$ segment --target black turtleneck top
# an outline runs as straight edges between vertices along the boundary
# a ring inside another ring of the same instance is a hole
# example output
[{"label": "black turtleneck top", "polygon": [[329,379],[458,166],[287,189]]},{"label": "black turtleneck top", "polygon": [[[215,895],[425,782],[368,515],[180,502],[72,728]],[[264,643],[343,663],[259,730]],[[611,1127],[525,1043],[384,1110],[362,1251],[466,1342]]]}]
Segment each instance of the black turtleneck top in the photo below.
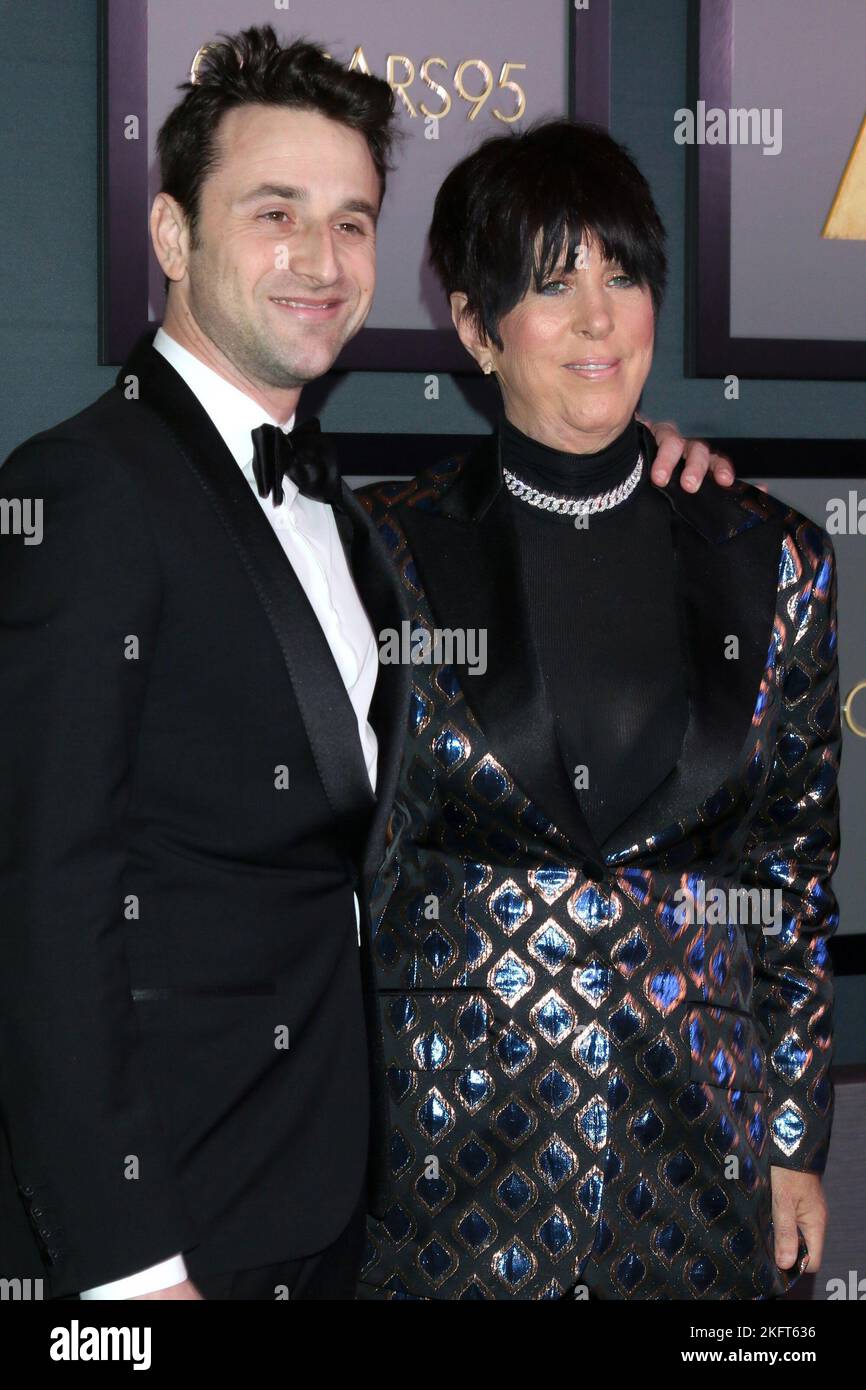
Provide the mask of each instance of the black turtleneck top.
[{"label": "black turtleneck top", "polygon": [[[532,633],[561,747],[581,809],[599,846],[668,775],[678,759],[688,717],[674,577],[674,554],[670,503],[649,481],[646,459],[638,484],[624,501],[575,525],[575,518],[539,509],[509,494]],[[582,498],[605,492],[630,477],[641,449],[635,419],[606,449],[590,454],[566,454],[528,437],[503,417],[499,424],[502,466],[540,492]]]}]

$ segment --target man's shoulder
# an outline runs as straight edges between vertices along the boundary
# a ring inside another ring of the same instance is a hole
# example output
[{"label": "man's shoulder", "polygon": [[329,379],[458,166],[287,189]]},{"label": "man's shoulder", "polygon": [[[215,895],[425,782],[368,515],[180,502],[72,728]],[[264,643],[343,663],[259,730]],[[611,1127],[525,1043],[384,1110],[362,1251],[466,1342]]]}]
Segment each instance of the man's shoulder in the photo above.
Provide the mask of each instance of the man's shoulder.
[{"label": "man's shoulder", "polygon": [[116,386],[112,386],[94,401],[68,417],[29,436],[14,447],[7,458],[12,459],[22,450],[29,454],[38,453],[41,448],[51,450],[59,444],[67,444],[95,448],[110,448],[115,441],[122,438],[125,406],[129,404]]},{"label": "man's shoulder", "polygon": [[13,479],[46,486],[100,486],[112,478],[114,487],[123,488],[122,476],[130,471],[135,459],[147,451],[155,424],[153,415],[134,399],[128,399],[122,390],[114,386],[76,413],[28,437],[13,448],[5,460],[0,462],[0,477],[7,488]]}]

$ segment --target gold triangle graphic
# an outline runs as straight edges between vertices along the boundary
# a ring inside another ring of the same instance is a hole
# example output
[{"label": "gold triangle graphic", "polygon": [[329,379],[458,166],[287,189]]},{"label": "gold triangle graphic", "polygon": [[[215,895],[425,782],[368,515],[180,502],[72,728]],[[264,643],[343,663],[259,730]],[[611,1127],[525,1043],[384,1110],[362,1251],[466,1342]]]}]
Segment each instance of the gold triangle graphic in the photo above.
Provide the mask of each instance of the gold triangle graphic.
[{"label": "gold triangle graphic", "polygon": [[846,165],[821,234],[825,238],[866,240],[866,115],[863,121]]}]

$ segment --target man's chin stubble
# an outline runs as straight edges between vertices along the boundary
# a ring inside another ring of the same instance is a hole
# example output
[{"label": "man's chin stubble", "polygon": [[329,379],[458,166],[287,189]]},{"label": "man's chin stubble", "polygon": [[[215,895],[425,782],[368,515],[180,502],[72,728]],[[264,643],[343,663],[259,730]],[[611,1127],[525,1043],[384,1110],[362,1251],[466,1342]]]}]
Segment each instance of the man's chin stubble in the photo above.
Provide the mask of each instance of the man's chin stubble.
[{"label": "man's chin stubble", "polygon": [[265,386],[283,390],[301,388],[325,375],[333,364],[337,354],[335,354],[321,367],[305,369],[296,363],[290,367],[277,363],[272,363],[258,373],[258,378]]},{"label": "man's chin stubble", "polygon": [[301,352],[295,353],[291,362],[270,354],[257,364],[258,379],[274,389],[292,389],[302,387],[324,376],[330,369],[348,339],[354,335],[350,334],[334,342],[325,343],[312,338],[311,345],[314,349],[311,364],[306,363]]},{"label": "man's chin stubble", "polygon": [[272,389],[285,390],[301,388],[324,375],[330,368],[342,347],[340,342],[333,353],[329,353],[326,360],[319,364],[307,366],[296,358],[290,363],[270,355],[262,357],[254,353],[247,365],[248,374],[263,385]]}]

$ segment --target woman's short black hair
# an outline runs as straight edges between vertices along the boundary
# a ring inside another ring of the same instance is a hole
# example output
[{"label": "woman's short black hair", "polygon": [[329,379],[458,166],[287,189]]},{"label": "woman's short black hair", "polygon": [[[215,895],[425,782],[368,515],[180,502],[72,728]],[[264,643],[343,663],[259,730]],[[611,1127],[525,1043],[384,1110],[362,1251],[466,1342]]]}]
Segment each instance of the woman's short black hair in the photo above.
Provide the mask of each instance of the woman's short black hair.
[{"label": "woman's short black hair", "polygon": [[467,295],[466,311],[486,340],[503,350],[498,330],[501,319],[523,298],[531,284],[538,291],[556,269],[565,264],[571,266],[584,235],[597,239],[606,257],[639,285],[650,289],[656,317],[661,307],[666,280],[665,232],[647,182],[625,148],[596,125],[559,119],[538,122],[521,134],[511,133],[489,138],[450,171],[437,194],[429,235],[430,261],[447,295],[459,290]]},{"label": "woman's short black hair", "polygon": [[202,183],[218,162],[217,126],[225,112],[246,104],[272,105],[315,111],[364,135],[379,177],[380,196],[384,196],[390,152],[395,138],[395,98],[389,83],[379,78],[347,69],[327,56],[322,46],[300,39],[282,47],[271,25],[248,28],[235,35],[222,35],[202,53],[194,81],[180,84],[186,94],[169,114],[158,133],[157,146],[161,175],[161,189],[176,199],[187,215],[195,245]]}]

